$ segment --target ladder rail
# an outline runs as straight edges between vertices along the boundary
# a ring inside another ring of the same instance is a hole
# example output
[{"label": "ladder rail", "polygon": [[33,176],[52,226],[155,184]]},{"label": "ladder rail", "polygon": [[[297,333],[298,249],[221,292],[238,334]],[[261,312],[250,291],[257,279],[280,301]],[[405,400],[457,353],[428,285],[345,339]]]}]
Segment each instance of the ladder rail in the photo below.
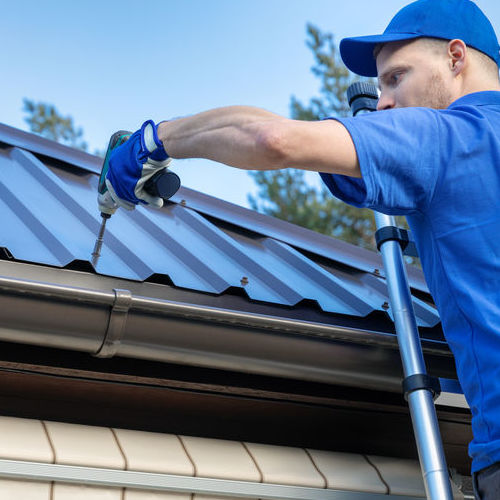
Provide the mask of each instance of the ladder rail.
[{"label": "ladder rail", "polygon": [[[433,398],[439,392],[439,388],[427,374],[407,276],[403,256],[402,246],[408,245],[408,237],[397,228],[394,217],[374,211],[377,230],[377,245],[382,255],[389,295],[389,300],[393,315],[404,374],[403,388],[409,404],[415,438],[427,497],[431,500],[453,500],[452,492]],[[347,90],[347,100],[354,115],[376,112],[379,95],[377,87],[372,82],[354,82]]]},{"label": "ladder rail", "polygon": [[[404,263],[402,250],[398,241],[388,240],[380,245],[389,293],[389,299],[394,319],[405,378],[417,375],[427,375],[421,347],[419,334],[411,298],[411,294]],[[453,496],[433,399],[433,393],[430,388],[422,387],[411,391],[408,395],[408,401],[427,497],[432,500],[452,500]],[[378,229],[395,225],[394,217],[375,212],[375,220]]]}]

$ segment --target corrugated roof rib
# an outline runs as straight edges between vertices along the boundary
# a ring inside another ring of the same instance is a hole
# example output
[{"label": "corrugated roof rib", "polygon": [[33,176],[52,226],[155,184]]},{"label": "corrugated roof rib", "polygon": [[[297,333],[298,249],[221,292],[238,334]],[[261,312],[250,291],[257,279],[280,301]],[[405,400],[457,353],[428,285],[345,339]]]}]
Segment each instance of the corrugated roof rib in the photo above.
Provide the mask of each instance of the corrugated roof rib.
[{"label": "corrugated roof rib", "polygon": [[[378,258],[352,246],[352,260],[348,256],[349,245],[300,228],[284,239],[284,222],[260,215],[236,206],[231,216],[231,205],[212,198],[213,210],[206,216],[210,198],[184,188],[174,200],[185,199],[183,203],[169,202],[161,211],[138,207],[134,212],[118,211],[108,223],[101,255],[95,271],[99,274],[139,281],[163,275],[177,287],[213,294],[221,294],[234,287],[242,289],[251,300],[284,306],[294,306],[304,300],[315,301],[323,311],[350,316],[364,317],[375,311],[385,311],[383,304],[388,301],[385,281],[366,271],[375,267]],[[54,143],[53,158],[49,158],[51,142],[29,134],[15,133],[8,127],[0,126],[0,140],[15,147],[0,148],[0,209],[2,214],[3,228],[0,238],[0,247],[6,247],[14,259],[65,268],[75,261],[88,261],[90,270],[91,254],[101,220],[96,206],[96,188],[95,161],[88,155],[79,156]],[[440,321],[436,309],[415,297],[414,304],[420,326],[433,327]],[[318,260],[313,255],[316,240]],[[42,151],[43,157],[34,156]],[[229,221],[219,219],[228,216]]]},{"label": "corrugated roof rib", "polygon": [[89,259],[86,255],[87,239],[90,239],[98,226],[95,215],[90,213],[82,199],[73,189],[60,179],[32,154],[14,147],[3,157],[0,182],[3,207],[4,236],[8,241],[6,245],[17,259],[37,262],[63,267],[77,258]]},{"label": "corrugated roof rib", "polygon": [[281,242],[267,238],[262,244],[281,262],[287,263],[288,267],[287,272],[290,268],[295,269],[297,277],[300,280],[302,285],[299,289],[307,290],[307,297],[315,297],[315,299],[323,310],[332,312],[342,310],[346,314],[365,316],[371,312],[374,304],[370,304],[363,296],[363,299],[349,290],[350,286],[348,281],[342,281],[332,274],[327,272],[317,264],[293,248]]}]

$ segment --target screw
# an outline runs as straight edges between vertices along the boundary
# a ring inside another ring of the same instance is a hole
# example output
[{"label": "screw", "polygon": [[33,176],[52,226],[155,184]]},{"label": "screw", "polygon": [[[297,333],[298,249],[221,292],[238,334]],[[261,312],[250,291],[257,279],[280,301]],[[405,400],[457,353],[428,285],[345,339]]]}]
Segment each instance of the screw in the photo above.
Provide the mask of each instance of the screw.
[{"label": "screw", "polygon": [[240,281],[241,285],[244,286],[248,284],[249,282],[248,277],[245,276],[244,275]]},{"label": "screw", "polygon": [[180,201],[180,205],[184,207],[185,205],[186,207],[186,201],[187,200],[183,199]]},{"label": "screw", "polygon": [[381,276],[380,270],[378,269],[374,269],[374,272],[373,272],[375,276]]},{"label": "screw", "polygon": [[383,307],[381,308],[387,311],[389,308],[390,307],[388,302],[384,302],[381,307]]}]

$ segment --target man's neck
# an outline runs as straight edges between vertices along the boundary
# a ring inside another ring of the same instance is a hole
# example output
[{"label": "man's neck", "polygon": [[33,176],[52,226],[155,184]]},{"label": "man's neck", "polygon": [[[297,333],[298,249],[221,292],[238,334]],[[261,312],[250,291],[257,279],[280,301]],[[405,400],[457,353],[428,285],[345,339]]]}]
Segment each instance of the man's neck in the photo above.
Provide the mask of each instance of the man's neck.
[{"label": "man's neck", "polygon": [[471,79],[469,78],[462,86],[460,94],[457,98],[473,93],[485,91],[500,91],[500,81],[497,79],[492,80],[491,78],[483,79],[475,78]]}]

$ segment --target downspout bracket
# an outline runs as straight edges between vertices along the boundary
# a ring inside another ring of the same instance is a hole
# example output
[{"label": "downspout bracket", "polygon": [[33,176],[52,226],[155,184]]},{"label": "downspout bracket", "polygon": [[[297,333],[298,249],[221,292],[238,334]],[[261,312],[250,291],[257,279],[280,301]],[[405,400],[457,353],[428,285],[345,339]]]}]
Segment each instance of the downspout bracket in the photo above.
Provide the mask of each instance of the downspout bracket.
[{"label": "downspout bracket", "polygon": [[100,358],[110,358],[115,355],[120,345],[124,332],[129,310],[132,300],[132,295],[129,290],[119,289],[113,289],[115,297],[110,313],[107,329],[104,336],[103,342],[101,346],[94,356]]}]

